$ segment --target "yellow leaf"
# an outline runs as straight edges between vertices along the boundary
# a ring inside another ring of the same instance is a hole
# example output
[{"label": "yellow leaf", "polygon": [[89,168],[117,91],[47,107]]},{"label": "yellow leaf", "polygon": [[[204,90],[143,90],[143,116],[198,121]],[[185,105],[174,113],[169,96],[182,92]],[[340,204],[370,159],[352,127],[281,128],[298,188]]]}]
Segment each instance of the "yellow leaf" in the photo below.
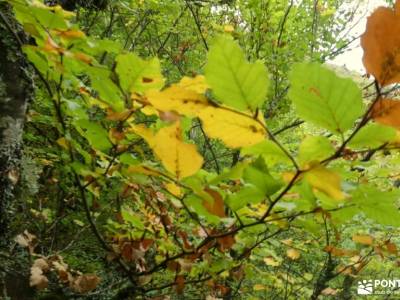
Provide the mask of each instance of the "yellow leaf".
[{"label": "yellow leaf", "polygon": [[154,134],[152,130],[143,125],[135,125],[131,127],[129,131],[133,131],[136,134],[140,136],[148,143],[151,148],[154,142]]},{"label": "yellow leaf", "polygon": [[266,137],[266,132],[263,126],[258,121],[251,118],[251,116],[247,116],[236,112],[221,108],[212,107],[208,107],[200,112],[199,117],[203,124],[203,128],[209,137],[219,139],[227,146],[231,148],[235,148],[251,146],[263,141]]},{"label": "yellow leaf", "polygon": [[353,235],[352,240],[357,243],[365,245],[372,245],[373,243],[373,238],[371,236],[367,235]]},{"label": "yellow leaf", "polygon": [[195,117],[203,110],[209,106],[209,103],[205,96],[201,95],[194,91],[189,89],[185,89],[177,85],[172,85],[172,86],[162,91],[151,90],[146,93],[147,101],[156,109],[162,111],[174,111],[180,114],[185,115],[191,117]]},{"label": "yellow leaf", "polygon": [[224,26],[224,32],[228,33],[232,33],[234,31],[234,27],[232,25],[228,24]]},{"label": "yellow leaf", "polygon": [[60,138],[56,141],[58,145],[59,145],[63,148],[65,149],[69,149],[69,142],[65,139],[67,138],[62,137]]},{"label": "yellow leaf", "polygon": [[154,153],[161,161],[166,170],[174,174],[176,178],[183,178],[194,174],[202,167],[203,161],[202,156],[198,153],[195,145],[184,143],[182,139],[181,127],[179,122],[177,122],[171,126],[165,127],[161,129],[154,135],[151,130],[143,126],[136,126],[132,128],[134,132],[144,138],[152,149]]},{"label": "yellow leaf", "polygon": [[195,92],[199,94],[204,94],[209,87],[206,82],[205,77],[202,75],[197,75],[197,76],[193,78],[184,76],[180,81],[180,82],[176,84],[177,87],[181,87],[181,88]]},{"label": "yellow leaf", "polygon": [[298,250],[291,248],[292,249],[288,249],[286,254],[288,255],[286,256],[293,260],[297,260],[300,256],[300,252]]},{"label": "yellow leaf", "polygon": [[145,106],[141,109],[141,111],[142,113],[148,116],[153,115],[158,115],[158,112],[154,107],[147,105]]},{"label": "yellow leaf", "polygon": [[165,186],[166,190],[176,197],[180,197],[182,195],[182,191],[180,187],[174,183],[172,182],[168,183],[166,183]]},{"label": "yellow leaf", "polygon": [[284,245],[291,246],[293,244],[293,240],[291,239],[284,239],[286,240],[281,240],[281,243],[286,244]]},{"label": "yellow leaf", "polygon": [[131,173],[137,173],[152,176],[159,176],[162,174],[156,170],[146,166],[140,165],[135,165],[133,166],[129,166],[128,168],[128,172]]},{"label": "yellow leaf", "polygon": [[341,200],[345,198],[344,194],[341,190],[341,181],[340,176],[336,173],[328,169],[323,166],[318,164],[310,169],[305,173],[304,177],[309,183],[312,187],[324,193],[332,198],[336,200]]},{"label": "yellow leaf", "polygon": [[182,141],[182,135],[179,121],[174,124],[174,125],[160,129],[158,133],[155,136],[155,144],[153,147],[154,152],[168,171],[174,174],[178,178],[186,177],[194,174],[202,167],[203,161],[202,156],[198,153],[195,145],[191,144],[187,144]]}]

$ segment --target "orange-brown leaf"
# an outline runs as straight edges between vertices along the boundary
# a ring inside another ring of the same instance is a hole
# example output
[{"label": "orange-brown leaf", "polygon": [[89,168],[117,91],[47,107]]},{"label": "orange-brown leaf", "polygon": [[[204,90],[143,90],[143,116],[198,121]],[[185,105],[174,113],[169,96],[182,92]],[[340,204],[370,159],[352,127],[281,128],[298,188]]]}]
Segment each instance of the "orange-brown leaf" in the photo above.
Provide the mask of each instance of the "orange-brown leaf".
[{"label": "orange-brown leaf", "polygon": [[218,247],[218,249],[222,252],[226,251],[232,248],[232,247],[235,243],[235,239],[233,235],[229,235],[227,236],[221,237],[217,239]]},{"label": "orange-brown leaf", "polygon": [[395,100],[391,99],[380,99],[375,103],[371,112],[371,116],[376,122],[399,129],[400,129],[400,101]]},{"label": "orange-brown leaf", "polygon": [[361,45],[364,51],[363,62],[367,72],[375,77],[382,86],[398,82],[400,82],[400,35],[398,34],[400,31],[400,1],[397,1],[394,10],[386,7],[380,7],[375,10],[367,20],[366,30],[361,39]]},{"label": "orange-brown leaf", "polygon": [[352,238],[353,241],[360,244],[367,245],[372,245],[373,243],[373,238],[371,236],[367,235],[354,235]]},{"label": "orange-brown leaf", "polygon": [[95,289],[100,281],[99,277],[93,274],[88,274],[84,275],[81,275],[76,278],[72,284],[71,288],[75,291],[79,293],[87,293]]},{"label": "orange-brown leaf", "polygon": [[329,245],[325,247],[324,250],[325,251],[333,255],[339,257],[346,256],[350,257],[359,254],[359,252],[355,250],[351,250],[347,249],[337,248],[331,245]]},{"label": "orange-brown leaf", "polygon": [[212,196],[213,200],[214,200],[212,204],[207,200],[203,200],[203,205],[207,210],[209,212],[222,218],[225,217],[224,204],[224,202],[222,196],[217,192],[209,188],[205,188],[205,192]]}]

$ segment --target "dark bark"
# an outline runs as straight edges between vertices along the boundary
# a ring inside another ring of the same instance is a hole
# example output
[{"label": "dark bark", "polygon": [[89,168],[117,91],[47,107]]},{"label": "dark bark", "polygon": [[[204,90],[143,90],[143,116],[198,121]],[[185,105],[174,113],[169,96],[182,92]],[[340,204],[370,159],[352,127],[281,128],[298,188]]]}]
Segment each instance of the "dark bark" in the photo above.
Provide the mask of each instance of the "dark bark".
[{"label": "dark bark", "polygon": [[7,240],[8,225],[16,193],[16,188],[18,184],[20,176],[20,160],[22,148],[22,135],[27,104],[33,93],[32,83],[28,74],[28,64],[26,59],[21,50],[21,44],[25,41],[23,32],[14,18],[8,4],[0,3],[0,102],[0,239],[4,241]]}]

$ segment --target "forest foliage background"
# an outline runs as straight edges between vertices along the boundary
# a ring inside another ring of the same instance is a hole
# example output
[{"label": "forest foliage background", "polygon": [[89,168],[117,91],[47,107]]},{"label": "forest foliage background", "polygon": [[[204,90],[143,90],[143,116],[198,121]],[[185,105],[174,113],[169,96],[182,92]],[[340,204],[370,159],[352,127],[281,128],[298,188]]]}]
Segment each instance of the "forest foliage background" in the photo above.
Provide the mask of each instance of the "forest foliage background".
[{"label": "forest foliage background", "polygon": [[[360,36],[351,36],[352,29],[362,14],[363,1],[329,0],[166,0],[70,1],[9,0],[0,2],[0,290],[2,299],[350,299],[357,298],[357,287],[362,280],[399,278],[399,153],[400,103],[397,90],[400,79],[400,1],[376,9],[368,18],[365,32]],[[361,76],[327,63],[356,43],[362,43],[365,75]],[[395,287],[385,297],[389,299],[397,292]]]}]

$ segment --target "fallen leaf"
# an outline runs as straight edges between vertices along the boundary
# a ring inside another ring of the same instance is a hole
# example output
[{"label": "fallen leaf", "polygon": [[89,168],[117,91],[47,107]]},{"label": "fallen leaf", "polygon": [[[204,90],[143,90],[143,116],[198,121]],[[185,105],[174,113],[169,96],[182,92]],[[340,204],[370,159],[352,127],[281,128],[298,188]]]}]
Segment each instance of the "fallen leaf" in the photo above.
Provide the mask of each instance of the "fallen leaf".
[{"label": "fallen leaf", "polygon": [[48,287],[48,281],[47,277],[43,275],[43,270],[40,268],[36,266],[32,266],[30,270],[30,278],[29,282],[31,287],[34,287],[40,290],[44,289]]},{"label": "fallen leaf", "polygon": [[49,271],[50,268],[48,263],[45,259],[41,258],[35,260],[32,267],[36,267],[41,269],[44,273],[45,272]]},{"label": "fallen leaf", "polygon": [[185,286],[185,281],[184,276],[180,275],[178,275],[175,280],[176,286],[176,290],[177,294],[182,294]]},{"label": "fallen leaf", "polygon": [[101,279],[97,276],[93,274],[84,274],[86,275],[81,275],[76,278],[72,283],[71,288],[76,292],[84,294],[89,292],[95,289],[99,283]]},{"label": "fallen leaf", "polygon": [[275,266],[279,266],[280,264],[281,263],[277,261],[272,257],[267,257],[262,260],[267,264],[267,265],[275,267]]},{"label": "fallen leaf", "polygon": [[298,260],[296,259],[300,258],[300,252],[298,250],[291,248],[289,249],[288,249],[286,253],[289,258],[293,260]]},{"label": "fallen leaf", "polygon": [[265,288],[267,287],[261,284],[256,284],[253,286],[253,290],[255,291],[259,291],[267,289]]},{"label": "fallen leaf", "polygon": [[335,295],[339,292],[335,289],[333,289],[329,287],[328,287],[323,290],[321,292],[322,295]]},{"label": "fallen leaf", "polygon": [[373,238],[371,236],[367,235],[353,235],[352,240],[357,243],[365,245],[372,245],[373,243]]}]

